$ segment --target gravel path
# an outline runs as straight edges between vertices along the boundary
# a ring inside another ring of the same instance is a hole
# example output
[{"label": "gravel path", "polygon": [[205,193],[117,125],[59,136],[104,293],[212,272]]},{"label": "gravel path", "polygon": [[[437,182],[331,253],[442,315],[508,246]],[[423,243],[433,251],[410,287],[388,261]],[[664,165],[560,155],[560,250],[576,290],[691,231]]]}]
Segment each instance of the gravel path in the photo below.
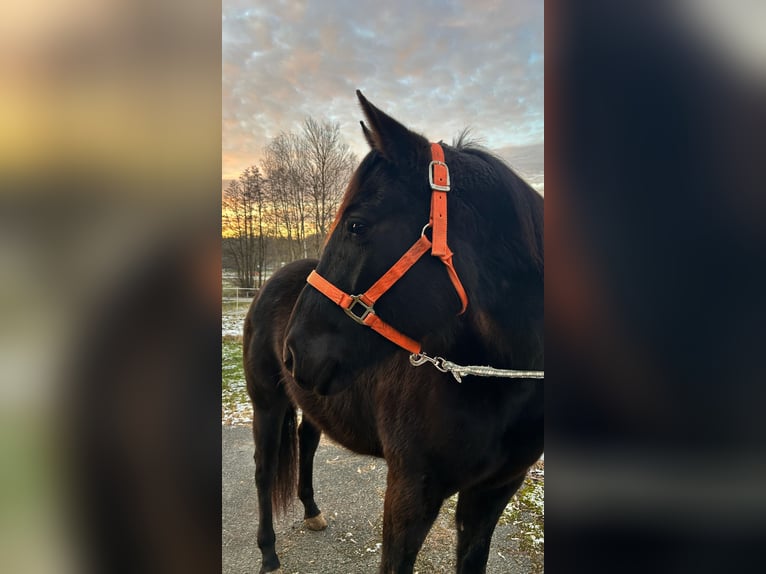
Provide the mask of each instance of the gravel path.
[{"label": "gravel path", "polygon": [[[386,468],[384,460],[356,455],[331,443],[323,438],[316,455],[314,483],[317,502],[328,520],[330,526],[322,532],[307,531],[302,524],[303,510],[299,500],[288,515],[276,521],[277,547],[284,574],[367,574],[377,572],[382,534],[383,497],[385,490]],[[254,483],[253,443],[250,427],[223,425],[222,430],[222,450],[223,574],[256,574],[260,566],[260,552],[256,544],[257,498]],[[516,527],[501,523],[494,532],[487,574],[525,574],[542,572],[542,555],[529,553],[520,549]],[[449,504],[445,504],[420,553],[416,565],[416,573],[425,574],[454,572],[455,530]]]}]

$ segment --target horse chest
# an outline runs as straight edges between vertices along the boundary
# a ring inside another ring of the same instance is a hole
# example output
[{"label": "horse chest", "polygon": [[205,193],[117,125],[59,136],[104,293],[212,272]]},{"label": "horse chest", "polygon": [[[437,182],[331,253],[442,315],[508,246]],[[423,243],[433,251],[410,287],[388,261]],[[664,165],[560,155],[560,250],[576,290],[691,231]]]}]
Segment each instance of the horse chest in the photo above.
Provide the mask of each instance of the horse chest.
[{"label": "horse chest", "polygon": [[343,393],[329,397],[324,397],[305,391],[295,383],[288,385],[288,392],[309,419],[333,440],[348,449],[358,453],[373,456],[383,456],[383,450],[371,406],[356,390],[350,389]]}]

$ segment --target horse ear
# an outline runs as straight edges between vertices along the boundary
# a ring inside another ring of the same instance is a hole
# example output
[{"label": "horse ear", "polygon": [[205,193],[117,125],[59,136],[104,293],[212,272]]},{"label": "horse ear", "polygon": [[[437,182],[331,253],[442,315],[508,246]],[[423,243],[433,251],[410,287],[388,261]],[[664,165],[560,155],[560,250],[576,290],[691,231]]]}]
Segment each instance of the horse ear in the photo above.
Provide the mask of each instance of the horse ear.
[{"label": "horse ear", "polygon": [[364,136],[369,146],[373,149],[375,149],[375,142],[372,134],[363,121],[359,121],[362,128]]},{"label": "horse ear", "polygon": [[402,163],[414,165],[423,149],[428,149],[428,141],[422,136],[409,130],[403,125],[374,106],[364,96],[358,89],[356,93],[370,129],[362,123],[364,134],[371,148],[393,163]]}]

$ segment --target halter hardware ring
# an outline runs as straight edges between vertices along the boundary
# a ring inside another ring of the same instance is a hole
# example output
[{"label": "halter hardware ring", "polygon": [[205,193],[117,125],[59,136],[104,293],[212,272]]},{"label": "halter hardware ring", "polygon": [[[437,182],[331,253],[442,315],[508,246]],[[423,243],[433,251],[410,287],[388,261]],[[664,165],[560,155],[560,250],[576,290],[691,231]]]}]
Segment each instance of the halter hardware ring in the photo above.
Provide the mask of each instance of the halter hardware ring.
[{"label": "halter hardware ring", "polygon": [[[350,317],[358,323],[364,325],[364,321],[369,314],[376,314],[372,305],[368,305],[361,299],[362,295],[351,295],[350,297],[352,301],[348,307],[343,308],[344,312]],[[364,310],[361,315],[357,315],[353,310],[357,304],[362,306]]]},{"label": "halter hardware ring", "polygon": [[[430,162],[428,171],[429,175],[429,181],[431,189],[446,192],[450,191],[450,180],[449,169],[447,165],[442,161],[434,160]],[[443,166],[446,173],[446,185],[441,185],[434,183],[434,168],[436,165]]]}]

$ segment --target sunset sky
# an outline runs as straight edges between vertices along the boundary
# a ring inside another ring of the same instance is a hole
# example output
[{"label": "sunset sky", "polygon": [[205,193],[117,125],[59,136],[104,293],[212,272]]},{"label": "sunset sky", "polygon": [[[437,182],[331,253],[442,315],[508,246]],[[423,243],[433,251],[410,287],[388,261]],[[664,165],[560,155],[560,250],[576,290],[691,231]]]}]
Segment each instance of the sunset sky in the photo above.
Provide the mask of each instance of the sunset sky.
[{"label": "sunset sky", "polygon": [[543,188],[544,97],[543,0],[480,0],[444,1],[380,0],[374,3],[356,0],[296,1],[223,0],[222,24],[223,70],[222,179],[236,178],[245,167],[260,162],[263,147],[281,131],[298,131],[306,116],[340,122],[342,136],[360,158],[368,151],[358,123],[362,116],[354,91],[359,87],[371,102],[430,140],[450,142],[465,126],[487,147],[498,153],[542,192]]}]

